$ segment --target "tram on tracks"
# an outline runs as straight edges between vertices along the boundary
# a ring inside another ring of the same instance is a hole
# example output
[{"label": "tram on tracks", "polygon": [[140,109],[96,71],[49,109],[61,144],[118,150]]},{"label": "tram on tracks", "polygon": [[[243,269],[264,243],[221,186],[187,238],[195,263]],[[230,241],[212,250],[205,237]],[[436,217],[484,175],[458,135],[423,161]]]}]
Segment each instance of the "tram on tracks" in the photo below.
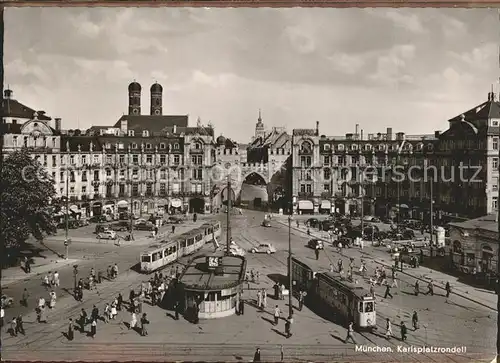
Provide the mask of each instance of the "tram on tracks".
[{"label": "tram on tracks", "polygon": [[370,294],[368,290],[361,286],[348,281],[338,273],[332,272],[315,272],[305,263],[294,257],[292,259],[292,279],[295,283],[295,293],[299,290],[306,292],[308,301],[319,302],[328,309],[332,309],[335,313],[339,314],[342,318],[353,322],[356,330],[372,330],[376,329],[376,313],[375,298]]},{"label": "tram on tracks", "polygon": [[221,236],[221,225],[219,221],[205,223],[201,226],[190,231],[184,233],[170,240],[165,239],[149,246],[147,250],[143,251],[140,255],[140,270],[144,273],[150,273],[155,271],[168,265],[182,257],[190,255],[201,249],[207,243],[211,242],[216,238]]}]

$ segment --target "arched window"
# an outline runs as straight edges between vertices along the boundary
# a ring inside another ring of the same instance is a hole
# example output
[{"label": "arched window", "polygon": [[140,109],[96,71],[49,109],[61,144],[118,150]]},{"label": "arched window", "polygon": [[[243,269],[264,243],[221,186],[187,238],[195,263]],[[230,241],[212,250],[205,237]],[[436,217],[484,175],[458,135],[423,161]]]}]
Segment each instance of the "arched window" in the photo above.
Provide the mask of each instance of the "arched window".
[{"label": "arched window", "polygon": [[452,248],[454,253],[461,253],[462,251],[461,243],[457,240],[455,240],[454,242],[453,240],[453,244]]},{"label": "arched window", "polygon": [[301,154],[302,153],[312,153],[312,146],[311,142],[307,141],[303,141],[300,147]]},{"label": "arched window", "polygon": [[144,137],[149,137],[149,131],[147,130],[143,130],[142,135]]}]

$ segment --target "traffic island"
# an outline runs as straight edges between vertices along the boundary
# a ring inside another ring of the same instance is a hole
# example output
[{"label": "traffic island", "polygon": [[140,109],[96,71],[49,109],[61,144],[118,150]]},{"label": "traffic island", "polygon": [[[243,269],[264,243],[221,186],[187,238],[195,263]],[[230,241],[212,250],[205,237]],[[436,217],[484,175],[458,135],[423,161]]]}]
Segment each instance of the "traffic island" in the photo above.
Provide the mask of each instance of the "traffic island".
[{"label": "traffic island", "polygon": [[246,261],[244,257],[238,256],[227,256],[205,255],[193,259],[187,266],[182,274],[179,278],[178,293],[179,308],[186,318],[188,320],[195,322],[199,319],[209,319],[225,317],[236,314],[236,309],[239,299],[240,292],[242,291],[246,268]]}]

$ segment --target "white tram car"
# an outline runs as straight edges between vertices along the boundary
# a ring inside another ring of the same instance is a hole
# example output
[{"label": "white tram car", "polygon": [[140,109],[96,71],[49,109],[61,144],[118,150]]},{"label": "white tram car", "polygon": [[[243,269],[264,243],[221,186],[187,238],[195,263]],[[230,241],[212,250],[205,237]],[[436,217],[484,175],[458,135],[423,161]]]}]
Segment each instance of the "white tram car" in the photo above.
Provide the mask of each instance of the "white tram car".
[{"label": "white tram car", "polygon": [[184,233],[169,242],[165,240],[151,245],[148,249],[140,254],[140,266],[141,272],[150,273],[163,267],[175,261],[180,258],[194,253],[202,248],[206,243],[210,242],[221,235],[221,225],[219,221],[205,223],[200,227]]},{"label": "white tram car", "polygon": [[296,287],[294,292],[298,292],[297,289],[307,292],[307,299],[312,300],[316,299],[328,308],[331,308],[342,317],[347,320],[353,321],[354,325],[357,330],[369,330],[376,329],[376,315],[375,300],[366,289],[358,285],[349,282],[338,273],[326,272],[315,272],[306,264],[296,258],[292,258],[292,277]]}]

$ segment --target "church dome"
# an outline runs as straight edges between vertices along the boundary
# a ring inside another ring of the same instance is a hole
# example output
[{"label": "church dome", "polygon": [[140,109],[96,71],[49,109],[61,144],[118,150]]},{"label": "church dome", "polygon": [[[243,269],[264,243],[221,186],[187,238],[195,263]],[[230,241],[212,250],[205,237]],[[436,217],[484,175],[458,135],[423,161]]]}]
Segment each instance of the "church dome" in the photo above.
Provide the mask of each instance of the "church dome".
[{"label": "church dome", "polygon": [[141,86],[138,82],[134,81],[135,82],[130,83],[128,87],[128,91],[131,92],[135,92],[133,91],[140,92],[141,90]]},{"label": "church dome", "polygon": [[162,86],[156,82],[151,86],[150,91],[153,92],[157,92],[161,93],[163,90]]},{"label": "church dome", "polygon": [[223,135],[220,135],[217,139],[217,141],[216,139],[218,145],[223,145],[225,143],[226,139]]}]

